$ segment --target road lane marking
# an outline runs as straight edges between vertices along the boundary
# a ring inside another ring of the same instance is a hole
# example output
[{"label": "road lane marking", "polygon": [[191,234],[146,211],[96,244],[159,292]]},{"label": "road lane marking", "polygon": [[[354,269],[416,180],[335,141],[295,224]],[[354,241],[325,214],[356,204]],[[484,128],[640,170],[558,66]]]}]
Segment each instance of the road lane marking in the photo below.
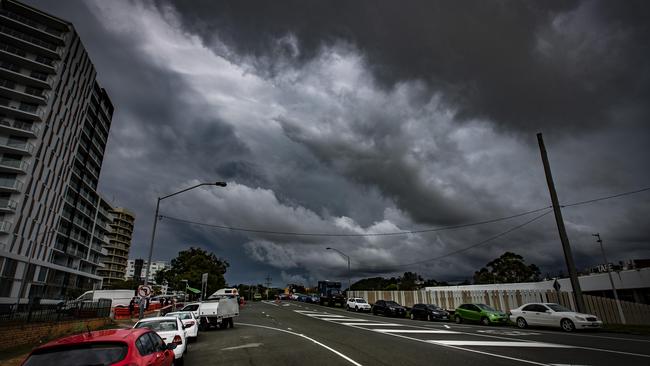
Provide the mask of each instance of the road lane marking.
[{"label": "road lane marking", "polygon": [[238,325],[249,326],[268,329],[274,330],[287,333],[304,338],[330,351],[356,366],[361,366],[363,365],[355,361],[349,357],[338,351],[316,340],[305,335],[282,329],[265,326],[261,325],[253,324],[242,323],[238,323]]},{"label": "road lane marking", "polygon": [[254,348],[258,347],[262,345],[262,343],[251,343],[247,344],[244,344],[244,345],[229,347],[220,349],[223,351],[234,350],[248,348]]},{"label": "road lane marking", "polygon": [[305,315],[313,317],[320,317],[337,318],[346,318],[346,317],[341,315],[325,314],[321,313],[313,314],[306,313]]},{"label": "road lane marking", "polygon": [[450,329],[451,327],[445,324],[446,325],[443,325],[445,328]]},{"label": "road lane marking", "polygon": [[[341,322],[335,324],[340,324],[348,326],[367,326],[371,327],[376,326],[401,326],[400,324],[388,323],[370,323],[350,322]],[[368,329],[368,328],[362,328],[364,329]],[[369,329],[369,330],[373,330],[371,329]]]},{"label": "road lane marking", "polygon": [[427,340],[427,342],[435,344],[455,346],[475,346],[498,347],[530,347],[553,348],[576,348],[572,346],[548,343],[538,342],[514,341],[515,342],[493,341],[477,341],[455,340]]},{"label": "road lane marking", "polygon": [[374,331],[384,333],[403,333],[426,334],[459,334],[458,332],[445,330],[417,330],[395,329],[371,329]]},{"label": "road lane marking", "polygon": [[324,318],[320,317],[322,318],[317,318],[321,320],[326,320],[336,322],[340,321],[357,322],[368,322],[370,321],[366,319],[352,318]]}]

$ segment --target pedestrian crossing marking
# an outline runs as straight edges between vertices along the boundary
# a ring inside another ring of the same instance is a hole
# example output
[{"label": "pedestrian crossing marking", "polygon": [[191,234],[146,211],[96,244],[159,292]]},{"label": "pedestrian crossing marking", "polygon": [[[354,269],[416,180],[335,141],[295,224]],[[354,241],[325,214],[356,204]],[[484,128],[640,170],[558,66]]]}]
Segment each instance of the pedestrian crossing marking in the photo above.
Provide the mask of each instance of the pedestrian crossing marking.
[{"label": "pedestrian crossing marking", "polygon": [[459,332],[452,331],[446,330],[427,330],[419,329],[415,330],[409,329],[371,329],[376,332],[387,333],[400,333],[423,334],[459,334]]},{"label": "pedestrian crossing marking", "polygon": [[453,346],[475,346],[498,347],[524,347],[547,348],[574,348],[573,346],[556,344],[539,342],[511,341],[513,342],[503,341],[481,341],[459,340],[427,340],[427,342],[435,344]]}]

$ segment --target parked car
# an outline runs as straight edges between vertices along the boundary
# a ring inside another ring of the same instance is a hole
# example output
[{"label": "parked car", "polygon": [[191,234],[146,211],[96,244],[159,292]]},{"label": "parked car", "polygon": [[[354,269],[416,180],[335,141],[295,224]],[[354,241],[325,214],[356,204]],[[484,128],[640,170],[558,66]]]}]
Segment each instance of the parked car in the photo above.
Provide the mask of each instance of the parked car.
[{"label": "parked car", "polygon": [[454,316],[456,323],[461,323],[465,321],[479,322],[484,325],[497,324],[505,324],[509,321],[507,314],[497,310],[485,304],[462,304],[455,310],[455,314]]},{"label": "parked car", "polygon": [[377,300],[372,307],[372,313],[375,315],[381,314],[385,316],[404,317],[406,316],[406,308],[393,301],[381,300]]},{"label": "parked car", "polygon": [[316,304],[320,302],[320,296],[316,294],[311,294],[313,295],[308,295],[307,299],[306,300],[307,303],[312,303]]},{"label": "parked car", "polygon": [[198,303],[193,303],[185,305],[180,311],[182,312],[186,312],[188,311],[193,313],[195,317],[195,318],[199,319],[199,311],[200,303],[196,302]]},{"label": "parked car", "polygon": [[410,317],[412,319],[425,319],[429,321],[438,320],[444,321],[449,320],[449,313],[443,309],[436,305],[430,304],[416,304],[411,308]]},{"label": "parked car", "polygon": [[347,300],[346,307],[347,310],[353,310],[358,312],[361,311],[366,311],[370,312],[371,310],[371,306],[367,303],[365,299],[361,298],[351,298]]},{"label": "parked car", "polygon": [[196,341],[198,337],[199,325],[199,320],[195,317],[193,312],[189,311],[181,311],[177,312],[170,312],[164,316],[174,316],[179,318],[183,324],[188,340]]},{"label": "parked car", "polygon": [[560,327],[563,331],[571,332],[577,329],[593,329],[602,327],[602,322],[594,315],[574,312],[574,311],[556,303],[531,303],[525,304],[518,308],[510,310],[510,320],[515,323],[520,328],[525,328],[528,326],[537,326]]},{"label": "parked car", "polygon": [[183,365],[183,357],[187,349],[186,333],[183,325],[180,319],[175,317],[164,316],[166,317],[158,317],[146,318],[139,321],[134,325],[133,329],[142,328],[147,328],[152,330],[158,334],[165,343],[171,343],[177,345],[174,350],[175,365]]},{"label": "parked car", "polygon": [[174,350],[177,346],[172,343],[166,344],[159,335],[148,329],[116,329],[97,331],[70,336],[49,342],[33,350],[21,365],[26,366],[40,366],[63,365],[69,366],[106,365],[122,366],[133,365],[143,366],[147,365],[158,366],[171,366],[174,360]]}]

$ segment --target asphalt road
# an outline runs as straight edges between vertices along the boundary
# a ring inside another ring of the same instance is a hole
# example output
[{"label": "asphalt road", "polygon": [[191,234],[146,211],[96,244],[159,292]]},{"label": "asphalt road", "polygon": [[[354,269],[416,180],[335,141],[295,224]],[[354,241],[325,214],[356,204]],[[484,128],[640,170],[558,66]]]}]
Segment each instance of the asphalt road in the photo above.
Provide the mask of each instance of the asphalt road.
[{"label": "asphalt road", "polygon": [[390,318],[295,302],[269,303],[247,303],[236,320],[234,329],[213,330],[200,333],[198,341],[192,344],[186,356],[185,365],[363,365],[369,366],[386,365],[408,366],[413,365],[541,365],[650,365],[650,337],[594,332],[580,332],[569,334],[549,329],[519,329],[500,326],[487,326],[419,321]]}]

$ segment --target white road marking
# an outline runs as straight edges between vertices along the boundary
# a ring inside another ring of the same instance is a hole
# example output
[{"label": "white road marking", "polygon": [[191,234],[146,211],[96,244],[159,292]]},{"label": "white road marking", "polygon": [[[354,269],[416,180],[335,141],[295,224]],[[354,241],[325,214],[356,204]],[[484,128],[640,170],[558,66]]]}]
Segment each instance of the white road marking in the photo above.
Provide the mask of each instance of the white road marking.
[{"label": "white road marking", "polygon": [[286,329],[291,331],[293,329],[289,327]]},{"label": "white road marking", "polygon": [[269,301],[262,301],[262,303],[263,303],[274,306],[279,306],[273,302]]},{"label": "white road marking", "polygon": [[251,343],[247,344],[244,344],[244,345],[229,347],[220,349],[223,351],[234,350],[248,348],[254,348],[258,347],[262,345],[262,343]]},{"label": "white road marking", "polygon": [[306,313],[305,315],[312,317],[318,317],[337,318],[346,318],[345,316],[337,315],[322,313],[312,314]]},{"label": "white road marking", "polygon": [[409,329],[411,330],[403,329],[371,329],[374,331],[384,333],[406,333],[429,334],[459,334],[458,332],[445,330],[421,330],[417,329],[415,330]]},{"label": "white road marking", "polygon": [[[366,326],[370,327],[379,326],[402,326],[401,324],[387,323],[369,323],[349,322],[341,322],[336,324],[340,324],[348,326]],[[368,328],[362,328],[364,329],[368,329]],[[369,329],[369,330],[373,330],[371,329]]]},{"label": "white road marking", "polygon": [[572,346],[539,342],[534,342],[516,341],[512,342],[496,341],[477,341],[455,340],[427,340],[427,342],[437,344],[443,345],[458,346],[476,346],[499,347],[530,347],[553,348],[575,348]]},{"label": "white road marking", "polygon": [[322,318],[317,318],[321,320],[326,320],[335,322],[339,321],[358,322],[368,322],[370,321],[366,319],[352,318],[324,318],[320,317]]},{"label": "white road marking", "polygon": [[491,329],[489,330],[477,330],[478,333],[493,334],[499,335],[516,336],[525,336],[538,335],[542,335],[539,333],[529,332],[513,330],[505,330]]},{"label": "white road marking", "polygon": [[287,333],[304,338],[332,352],[354,365],[357,366],[361,366],[363,365],[355,361],[349,357],[338,351],[316,340],[305,335],[282,329],[265,326],[261,325],[242,323],[238,323],[238,325],[249,326],[268,329],[274,330]]},{"label": "white road marking", "polygon": [[445,328],[450,329],[451,327],[447,325],[443,325]]}]

